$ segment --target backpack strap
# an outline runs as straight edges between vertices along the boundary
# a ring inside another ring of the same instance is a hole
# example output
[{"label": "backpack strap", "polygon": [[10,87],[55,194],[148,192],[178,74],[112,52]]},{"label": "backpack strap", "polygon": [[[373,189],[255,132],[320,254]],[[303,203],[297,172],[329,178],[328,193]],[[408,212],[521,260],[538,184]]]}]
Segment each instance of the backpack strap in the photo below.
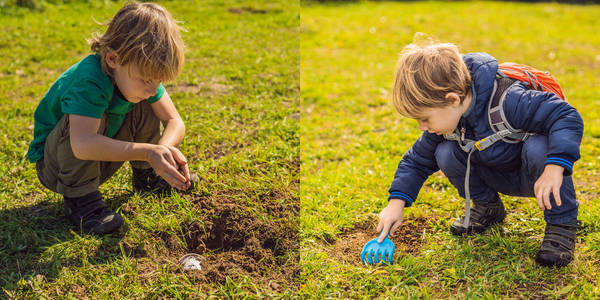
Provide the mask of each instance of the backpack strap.
[{"label": "backpack strap", "polygon": [[501,140],[508,143],[518,143],[524,141],[533,134],[527,133],[521,130],[515,129],[509,124],[503,110],[503,105],[508,89],[512,86],[519,83],[518,80],[509,78],[499,71],[497,75],[489,101],[488,108],[488,118],[490,126],[494,133],[482,139],[477,141],[464,138],[464,130],[461,135],[457,128],[452,134],[443,135],[448,140],[453,140],[457,141],[462,150],[468,153],[467,160],[467,166],[464,184],[466,205],[465,206],[465,217],[462,225],[465,229],[469,227],[470,217],[470,161],[472,153],[477,150],[482,151],[492,145],[496,142]]},{"label": "backpack strap", "polygon": [[446,140],[449,140],[456,141],[461,149],[467,153],[471,151],[474,147],[476,141],[469,139],[465,138],[461,138],[461,134],[457,127],[452,134],[445,134],[443,135]]},{"label": "backpack strap", "polygon": [[503,106],[508,89],[514,85],[519,84],[519,80],[513,79],[508,77],[499,71],[494,82],[493,88],[488,105],[488,120],[491,128],[494,133],[480,140],[476,141],[460,138],[460,134],[456,128],[453,134],[443,135],[448,140],[453,140],[457,141],[462,150],[468,153],[474,148],[480,151],[482,151],[500,140],[512,144],[523,142],[533,135],[532,133],[527,133],[519,129],[513,128],[508,122],[504,113]]},{"label": "backpack strap", "polygon": [[501,75],[495,80],[493,89],[488,106],[488,118],[490,126],[499,139],[507,143],[518,143],[524,141],[532,135],[521,130],[513,128],[508,122],[504,113],[503,106],[508,89],[514,85],[519,84],[520,81],[502,75]]}]

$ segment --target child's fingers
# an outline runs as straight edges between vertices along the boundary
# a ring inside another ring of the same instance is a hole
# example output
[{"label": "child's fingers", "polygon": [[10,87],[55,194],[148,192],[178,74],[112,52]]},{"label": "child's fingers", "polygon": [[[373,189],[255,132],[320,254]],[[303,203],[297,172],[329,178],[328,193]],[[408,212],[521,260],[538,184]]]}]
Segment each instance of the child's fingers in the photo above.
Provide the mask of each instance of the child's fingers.
[{"label": "child's fingers", "polygon": [[543,196],[544,204],[547,210],[551,210],[552,208],[550,201],[550,194],[552,190],[549,188],[544,188],[543,191]]},{"label": "child's fingers", "polygon": [[172,153],[170,152],[165,152],[164,157],[163,155],[164,159],[172,166],[175,167],[179,166],[178,165],[173,157]]},{"label": "child's fingers", "polygon": [[560,192],[560,188],[558,187],[553,187],[552,191],[553,191],[554,198],[557,206],[561,206],[562,202],[561,203]]},{"label": "child's fingers", "polygon": [[185,179],[176,169],[171,166],[167,166],[167,168],[164,173],[165,174],[160,174],[171,186],[182,190],[185,189]]},{"label": "child's fingers", "polygon": [[186,165],[187,163],[187,161],[185,157],[181,152],[180,150],[175,147],[172,147],[171,149],[175,160],[176,160],[178,164],[182,165]]},{"label": "child's fingers", "polygon": [[383,228],[383,223],[381,219],[380,219],[376,228],[377,233],[378,232],[382,232],[381,231]]},{"label": "child's fingers", "polygon": [[183,172],[183,174],[186,179],[186,181],[190,181],[191,180],[190,177],[190,172],[187,164],[183,164],[185,165],[180,166]]},{"label": "child's fingers", "polygon": [[[181,183],[185,183],[187,181],[185,177],[181,174],[181,172],[173,166],[169,165],[167,165],[167,174],[172,175],[170,176]],[[179,187],[181,185],[174,185],[175,187]]]},{"label": "child's fingers", "polygon": [[179,161],[178,163],[178,171],[186,178],[186,182],[190,181],[191,179],[189,169],[190,168],[186,165],[188,164],[179,164]]},{"label": "child's fingers", "polygon": [[388,234],[390,229],[390,225],[389,223],[385,223],[383,227],[383,229],[380,234],[378,238],[378,243],[384,242],[383,241]]},{"label": "child's fingers", "polygon": [[542,194],[539,188],[538,187],[535,191],[535,195],[536,197],[537,203],[540,209],[543,211],[545,207],[544,206],[542,198]]},{"label": "child's fingers", "polygon": [[170,147],[172,155],[178,166],[185,178],[185,182],[190,181],[190,175],[189,168],[187,165],[187,160],[183,154],[175,147]]},{"label": "child's fingers", "polygon": [[187,180],[179,171],[173,168],[174,173],[174,177],[181,183],[184,185],[180,186],[183,188],[181,189],[185,189],[185,187]]},{"label": "child's fingers", "polygon": [[394,236],[395,232],[400,226],[401,224],[402,226],[402,222],[400,221],[396,221],[398,222],[395,222],[391,228],[390,232],[390,236]]}]

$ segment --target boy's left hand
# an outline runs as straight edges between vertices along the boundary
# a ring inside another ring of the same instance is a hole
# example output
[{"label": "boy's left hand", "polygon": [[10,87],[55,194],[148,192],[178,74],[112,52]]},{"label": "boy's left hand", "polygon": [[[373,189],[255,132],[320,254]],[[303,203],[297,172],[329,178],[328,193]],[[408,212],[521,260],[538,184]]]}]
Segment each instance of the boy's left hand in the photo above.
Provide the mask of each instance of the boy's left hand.
[{"label": "boy's left hand", "polygon": [[563,180],[563,176],[564,168],[558,165],[548,164],[545,168],[543,172],[534,185],[534,191],[537,201],[538,205],[542,211],[552,209],[550,201],[550,194],[553,194],[557,206],[561,206],[560,190]]}]

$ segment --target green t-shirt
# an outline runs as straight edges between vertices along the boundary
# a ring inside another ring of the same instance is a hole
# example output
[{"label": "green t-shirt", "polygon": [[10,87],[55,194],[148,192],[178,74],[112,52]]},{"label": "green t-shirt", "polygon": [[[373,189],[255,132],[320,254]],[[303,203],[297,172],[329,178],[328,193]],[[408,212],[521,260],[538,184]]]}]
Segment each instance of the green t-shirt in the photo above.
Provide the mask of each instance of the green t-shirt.
[{"label": "green t-shirt", "polygon": [[[112,138],[123,124],[126,114],[132,110],[135,104],[127,101],[116,94],[112,80],[101,70],[100,55],[89,55],[65,71],[54,83],[42,99],[34,114],[34,138],[29,147],[27,157],[32,162],[36,162],[43,157],[45,141],[47,137],[64,114],[74,114],[97,118],[102,118],[103,114],[106,114],[107,125],[106,136]],[[150,103],[158,101],[166,91],[160,83],[156,95],[144,100]]]}]

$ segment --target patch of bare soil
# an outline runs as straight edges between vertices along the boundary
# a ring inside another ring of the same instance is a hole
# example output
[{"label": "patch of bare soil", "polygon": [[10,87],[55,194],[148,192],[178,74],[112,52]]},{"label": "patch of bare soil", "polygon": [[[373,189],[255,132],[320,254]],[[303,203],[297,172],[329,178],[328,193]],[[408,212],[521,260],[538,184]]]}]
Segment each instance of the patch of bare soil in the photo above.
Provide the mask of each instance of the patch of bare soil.
[{"label": "patch of bare soil", "polygon": [[[343,262],[355,265],[363,265],[359,255],[364,245],[373,238],[377,237],[376,226],[376,221],[368,221],[370,222],[360,224],[349,230],[341,234],[338,240],[334,242],[332,247],[327,251],[331,257]],[[423,236],[425,232],[430,231],[432,227],[428,220],[424,218],[408,219],[397,229],[394,237],[390,237],[396,247],[394,255],[394,261],[399,255],[408,254],[414,254],[418,253],[423,243]]]},{"label": "patch of bare soil", "polygon": [[283,286],[289,286],[294,284],[299,273],[299,247],[297,221],[299,206],[299,200],[295,194],[287,191],[277,190],[268,191],[259,196],[258,206],[249,207],[239,196],[244,191],[230,190],[207,196],[192,195],[193,201],[204,213],[204,218],[190,222],[181,222],[181,236],[159,234],[174,261],[184,253],[196,253],[202,256],[200,271],[186,271],[189,277],[201,283],[217,282],[222,283],[229,277],[247,276],[256,283],[276,290]]}]

